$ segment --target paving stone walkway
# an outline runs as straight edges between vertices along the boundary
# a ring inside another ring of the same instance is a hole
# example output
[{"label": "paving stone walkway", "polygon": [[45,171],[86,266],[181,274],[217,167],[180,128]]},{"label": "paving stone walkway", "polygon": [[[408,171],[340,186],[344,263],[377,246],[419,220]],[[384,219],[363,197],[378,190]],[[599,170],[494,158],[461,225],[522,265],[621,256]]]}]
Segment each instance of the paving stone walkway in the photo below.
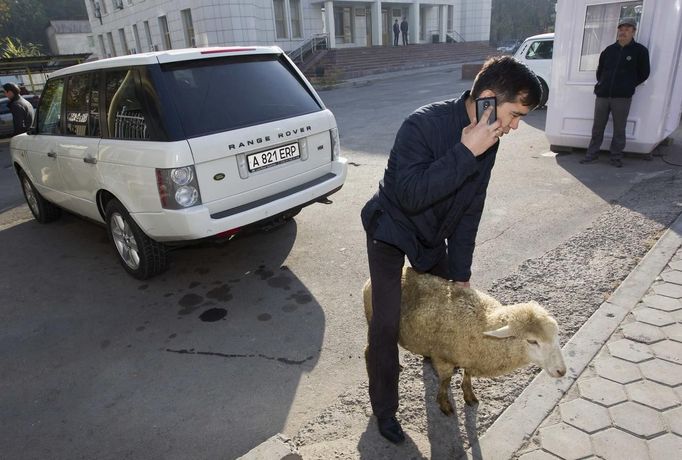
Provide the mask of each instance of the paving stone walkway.
[{"label": "paving stone walkway", "polygon": [[556,407],[514,457],[520,460],[579,459],[634,460],[644,459],[659,460],[682,459],[682,248],[678,250],[642,299],[613,334]]}]

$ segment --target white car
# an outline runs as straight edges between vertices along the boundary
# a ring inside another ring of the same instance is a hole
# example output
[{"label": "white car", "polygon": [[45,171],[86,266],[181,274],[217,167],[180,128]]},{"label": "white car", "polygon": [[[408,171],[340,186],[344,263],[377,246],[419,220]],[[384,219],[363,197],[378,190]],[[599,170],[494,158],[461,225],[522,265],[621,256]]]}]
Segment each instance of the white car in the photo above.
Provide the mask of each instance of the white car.
[{"label": "white car", "polygon": [[549,87],[548,85],[551,80],[551,70],[553,53],[554,37],[554,33],[548,33],[529,37],[523,42],[514,55],[515,58],[528,66],[539,78],[542,87],[543,95],[539,107],[546,105],[549,93]]},{"label": "white car", "polygon": [[58,218],[62,208],[104,224],[122,266],[134,277],[145,280],[167,268],[167,246],[207,238],[231,236],[247,226],[292,218],[303,207],[325,199],[343,186],[347,171],[346,160],[341,157],[336,120],[306,79],[280,48],[272,47],[179,49],[126,56],[85,63],[54,72],[43,90],[34,126],[28,133],[13,137],[11,144],[12,160],[35,220],[45,223]]}]

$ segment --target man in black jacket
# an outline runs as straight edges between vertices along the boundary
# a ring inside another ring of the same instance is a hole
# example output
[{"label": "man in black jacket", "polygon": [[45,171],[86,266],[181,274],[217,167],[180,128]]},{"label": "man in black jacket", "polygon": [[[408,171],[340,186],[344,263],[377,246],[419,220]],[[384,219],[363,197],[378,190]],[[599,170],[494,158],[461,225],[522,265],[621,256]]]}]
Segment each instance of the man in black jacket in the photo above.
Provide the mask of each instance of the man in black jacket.
[{"label": "man in black jacket", "polygon": [[393,46],[398,46],[399,42],[400,28],[398,21],[398,19],[395,19],[393,26],[393,30],[394,38]]},{"label": "man in black jacket", "polygon": [[613,119],[613,135],[610,147],[610,163],[616,167],[622,167],[623,150],[626,143],[626,124],[635,88],[648,78],[650,71],[649,53],[646,47],[633,40],[636,29],[636,21],[632,18],[625,18],[619,22],[616,42],[605,48],[600,55],[596,74],[597,80],[594,90],[596,96],[591,140],[584,159],[579,162],[584,164],[596,162],[603,139],[604,131],[611,112]]},{"label": "man in black jacket", "polygon": [[[433,273],[468,288],[476,235],[484,204],[488,184],[501,136],[518,127],[520,119],[539,104],[541,93],[540,83],[533,72],[510,56],[488,59],[475,79],[472,89],[463,93],[459,99],[437,102],[418,109],[405,120],[398,132],[378,191],[362,209],[361,216],[367,236],[367,247],[372,289],[373,314],[369,328],[369,343],[366,357],[369,377],[369,392],[374,414],[377,418],[380,433],[391,442],[398,443],[404,441],[404,434],[395,416],[398,408],[398,379],[399,367],[397,343],[399,328],[401,292],[401,276],[405,255],[417,271]],[[488,125],[491,109],[486,110],[477,124],[476,119],[476,99],[480,97],[495,97],[497,101],[496,121]]]},{"label": "man in black jacket", "polygon": [[408,22],[405,16],[403,19],[401,23],[400,24],[400,30],[402,34],[402,42],[404,46],[408,46],[408,28],[409,30]]},{"label": "man in black jacket", "polygon": [[34,110],[32,105],[21,96],[19,87],[13,83],[7,83],[2,86],[9,101],[8,106],[13,117],[14,130],[13,135],[24,133],[30,128],[34,117]]}]

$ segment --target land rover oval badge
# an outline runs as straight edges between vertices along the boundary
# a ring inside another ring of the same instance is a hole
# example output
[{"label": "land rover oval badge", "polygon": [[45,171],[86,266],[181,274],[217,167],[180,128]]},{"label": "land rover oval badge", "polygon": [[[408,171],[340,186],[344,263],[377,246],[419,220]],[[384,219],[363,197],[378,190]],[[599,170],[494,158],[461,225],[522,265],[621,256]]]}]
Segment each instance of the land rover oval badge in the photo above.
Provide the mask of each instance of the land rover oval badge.
[{"label": "land rover oval badge", "polygon": [[213,176],[213,178],[215,181],[219,181],[225,178],[225,174],[223,173],[218,173]]}]

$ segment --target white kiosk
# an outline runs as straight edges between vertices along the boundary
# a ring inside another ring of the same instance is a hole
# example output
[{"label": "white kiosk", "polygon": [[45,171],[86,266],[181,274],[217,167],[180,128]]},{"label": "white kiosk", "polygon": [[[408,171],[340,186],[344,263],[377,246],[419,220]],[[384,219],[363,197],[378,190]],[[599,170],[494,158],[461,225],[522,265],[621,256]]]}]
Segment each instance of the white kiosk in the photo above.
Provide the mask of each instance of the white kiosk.
[{"label": "white kiosk", "polygon": [[[638,1],[608,0],[558,0],[557,7],[553,63],[545,133],[555,152],[564,148],[586,148],[590,141],[594,110],[595,97],[593,92],[599,55],[604,48],[616,40],[617,24],[622,17],[636,17],[638,24],[635,40],[647,46],[650,54],[651,72],[649,79],[636,89],[626,127],[627,142],[624,152],[649,153],[679,126],[682,104],[682,0],[642,0]],[[612,123],[610,119],[605,132],[602,149],[608,150],[611,141]]]}]

